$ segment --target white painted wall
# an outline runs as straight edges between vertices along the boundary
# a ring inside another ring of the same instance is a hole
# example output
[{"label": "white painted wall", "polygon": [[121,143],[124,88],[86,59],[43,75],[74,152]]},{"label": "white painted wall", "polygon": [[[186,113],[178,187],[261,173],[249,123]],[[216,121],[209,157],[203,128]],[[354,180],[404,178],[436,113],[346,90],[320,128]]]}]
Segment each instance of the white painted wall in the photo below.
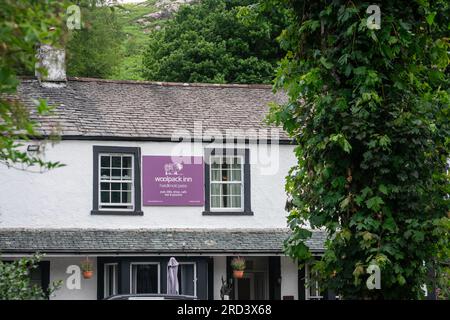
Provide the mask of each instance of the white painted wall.
[{"label": "white painted wall", "polygon": [[81,262],[86,258],[81,256],[80,257],[56,258],[44,259],[50,262],[50,284],[55,281],[63,280],[62,286],[49,298],[52,300],[97,300],[97,260],[95,257],[89,258],[93,265],[94,276],[90,279],[84,279],[81,274],[80,281],[80,289],[69,289],[67,285],[67,281],[70,276],[71,275],[66,273],[67,268],[71,265],[76,265],[80,266]]},{"label": "white painted wall", "polygon": [[280,261],[281,273],[281,299],[284,296],[294,296],[294,300],[298,300],[298,266],[296,262],[292,259],[290,257],[282,256]]},{"label": "white painted wall", "polygon": [[[289,169],[295,162],[293,146],[281,145],[270,164],[276,167],[272,175],[261,174],[266,166],[260,163],[252,163],[251,176],[251,199],[254,216],[202,216],[203,207],[143,207],[144,216],[107,216],[91,215],[93,190],[93,145],[126,146],[141,147],[141,155],[171,155],[174,149],[189,149],[193,144],[162,142],[120,142],[90,141],[61,141],[53,146],[47,145],[45,158],[66,164],[67,166],[43,173],[32,173],[0,166],[0,228],[200,228],[286,228],[286,213],[284,209],[286,198],[284,188],[285,178]],[[258,158],[257,144],[250,146],[250,157],[252,162]],[[197,150],[188,151],[190,155],[203,155],[203,150],[200,146]]]}]

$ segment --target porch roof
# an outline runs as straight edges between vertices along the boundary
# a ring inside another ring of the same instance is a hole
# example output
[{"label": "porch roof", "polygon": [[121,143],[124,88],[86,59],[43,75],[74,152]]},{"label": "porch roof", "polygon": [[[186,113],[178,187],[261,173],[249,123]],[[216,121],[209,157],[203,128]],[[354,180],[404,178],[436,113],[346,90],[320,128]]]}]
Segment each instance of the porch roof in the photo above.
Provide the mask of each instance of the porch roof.
[{"label": "porch roof", "polygon": [[[169,253],[266,253],[281,254],[283,250],[283,241],[289,236],[289,230],[284,229],[154,229],[71,229],[0,229],[0,253],[4,254],[11,253],[32,253],[36,252],[47,253],[154,253],[162,254]],[[326,235],[323,231],[314,231],[312,237],[307,243],[312,252],[322,252]]]}]

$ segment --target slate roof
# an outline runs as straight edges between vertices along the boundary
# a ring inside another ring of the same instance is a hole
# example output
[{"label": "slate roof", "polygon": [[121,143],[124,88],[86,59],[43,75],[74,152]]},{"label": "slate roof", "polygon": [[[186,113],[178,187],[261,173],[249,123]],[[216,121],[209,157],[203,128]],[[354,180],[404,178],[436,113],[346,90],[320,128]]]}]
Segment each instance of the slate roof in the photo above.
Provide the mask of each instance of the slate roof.
[{"label": "slate roof", "polygon": [[[52,116],[39,117],[33,113],[32,117],[41,123],[41,134],[48,135],[57,129],[62,138],[88,138],[103,137],[127,139],[152,139],[171,138],[172,133],[181,129],[188,129],[193,135],[194,121],[201,123],[203,132],[209,129],[219,129],[223,135],[228,130],[269,129],[264,120],[271,102],[286,102],[286,96],[281,93],[274,95],[270,85],[192,84],[134,81],[122,81],[82,78],[69,78],[65,87],[44,87],[34,78],[23,78],[18,89],[18,96],[30,109],[35,109],[34,99],[44,98],[56,109]],[[280,141],[291,141],[285,133],[280,130]]]},{"label": "slate roof", "polygon": [[[42,253],[167,253],[270,253],[278,254],[282,252],[283,241],[288,237],[289,233],[288,229],[266,229],[262,230],[250,229],[233,230],[229,229],[128,229],[115,230],[82,229],[0,229],[0,253],[30,253],[38,251]],[[307,243],[313,253],[323,251],[323,246],[325,239],[325,232],[315,230],[312,237]]]}]

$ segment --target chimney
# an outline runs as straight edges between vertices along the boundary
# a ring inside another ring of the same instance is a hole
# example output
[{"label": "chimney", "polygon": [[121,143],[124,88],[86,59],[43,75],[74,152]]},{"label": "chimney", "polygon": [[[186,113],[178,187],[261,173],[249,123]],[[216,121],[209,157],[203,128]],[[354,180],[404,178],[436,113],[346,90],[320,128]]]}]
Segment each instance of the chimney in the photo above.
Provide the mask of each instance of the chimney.
[{"label": "chimney", "polygon": [[[37,54],[37,61],[35,73],[42,87],[64,87],[66,83],[65,53],[64,48],[55,48],[49,45],[41,44],[38,49]],[[46,75],[44,75],[39,72],[37,68],[42,68],[48,71]]]}]

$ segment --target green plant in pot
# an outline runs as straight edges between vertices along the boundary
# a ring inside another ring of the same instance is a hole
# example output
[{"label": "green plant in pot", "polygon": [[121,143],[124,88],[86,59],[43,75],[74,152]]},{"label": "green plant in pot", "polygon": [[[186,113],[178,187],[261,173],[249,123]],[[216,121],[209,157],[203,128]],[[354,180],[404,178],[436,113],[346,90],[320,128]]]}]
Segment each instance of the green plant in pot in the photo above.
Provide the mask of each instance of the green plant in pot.
[{"label": "green plant in pot", "polygon": [[92,278],[93,274],[93,266],[89,259],[87,259],[81,263],[81,268],[83,275],[83,276],[85,279],[89,279]]},{"label": "green plant in pot", "polygon": [[244,271],[246,267],[246,263],[244,258],[240,257],[234,257],[231,262],[231,266],[233,270],[233,275],[234,277],[239,279],[243,277]]}]

